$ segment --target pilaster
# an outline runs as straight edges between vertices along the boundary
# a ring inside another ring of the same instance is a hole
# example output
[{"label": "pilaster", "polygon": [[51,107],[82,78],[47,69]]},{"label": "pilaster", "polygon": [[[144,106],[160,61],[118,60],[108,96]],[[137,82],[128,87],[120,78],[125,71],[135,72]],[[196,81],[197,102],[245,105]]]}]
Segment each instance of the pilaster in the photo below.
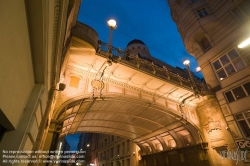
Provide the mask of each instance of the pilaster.
[{"label": "pilaster", "polygon": [[232,151],[236,151],[238,149],[237,148],[230,133],[226,130],[227,124],[224,118],[218,102],[214,95],[208,95],[204,97],[203,98],[203,102],[200,103],[197,107],[198,115],[200,120],[201,126],[201,128],[204,134],[205,138],[208,143],[208,147],[209,149],[208,151],[210,159],[211,165],[216,166],[233,165],[236,163],[232,160],[224,159],[220,156],[220,153],[224,150]]}]

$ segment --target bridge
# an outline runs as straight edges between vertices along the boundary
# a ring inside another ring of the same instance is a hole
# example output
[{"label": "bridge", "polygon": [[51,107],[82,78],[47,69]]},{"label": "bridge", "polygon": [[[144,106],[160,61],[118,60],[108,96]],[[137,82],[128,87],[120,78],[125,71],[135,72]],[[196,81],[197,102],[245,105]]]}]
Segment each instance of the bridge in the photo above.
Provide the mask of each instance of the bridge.
[{"label": "bridge", "polygon": [[[193,147],[204,155],[203,150],[208,150],[208,143],[211,137],[216,136],[219,138],[212,142],[210,146],[221,144],[221,140],[222,136],[221,127],[224,123],[219,123],[213,119],[218,113],[218,104],[206,83],[199,79],[194,77],[194,82],[192,82],[188,73],[177,68],[156,64],[150,60],[141,58],[128,50],[124,51],[120,49],[112,47],[110,52],[107,44],[97,40],[97,33],[91,28],[84,24],[78,22],[72,29],[71,35],[61,68],[60,81],[57,85],[66,85],[66,88],[62,91],[57,92],[54,101],[55,108],[51,117],[50,131],[47,136],[56,134],[61,137],[71,134],[86,132],[91,132],[117,135],[131,140],[139,146],[143,155],[147,155],[177,149]],[[204,158],[208,158],[205,154]]]}]

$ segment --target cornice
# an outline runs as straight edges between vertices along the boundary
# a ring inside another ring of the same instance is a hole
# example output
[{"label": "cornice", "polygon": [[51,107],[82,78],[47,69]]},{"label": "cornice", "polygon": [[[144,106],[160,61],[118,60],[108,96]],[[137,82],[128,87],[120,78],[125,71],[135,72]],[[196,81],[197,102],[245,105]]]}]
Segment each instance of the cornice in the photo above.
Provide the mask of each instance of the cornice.
[{"label": "cornice", "polygon": [[66,0],[62,1],[58,0],[55,0],[54,7],[54,19],[53,38],[53,44],[52,42],[53,47],[52,52],[52,56],[51,61],[52,59],[51,67],[52,71],[51,76],[51,86],[54,87],[56,82],[58,82],[60,73],[61,61],[62,52],[64,40],[62,40],[65,36],[66,22],[67,16],[68,2],[70,1]]},{"label": "cornice", "polygon": [[53,46],[52,50],[51,65],[52,71],[53,71],[51,75],[51,87],[54,87],[56,82],[55,80],[56,62],[56,52],[57,34],[58,22],[60,7],[59,0],[55,0],[54,5],[54,21],[53,36],[53,40],[52,44]]}]

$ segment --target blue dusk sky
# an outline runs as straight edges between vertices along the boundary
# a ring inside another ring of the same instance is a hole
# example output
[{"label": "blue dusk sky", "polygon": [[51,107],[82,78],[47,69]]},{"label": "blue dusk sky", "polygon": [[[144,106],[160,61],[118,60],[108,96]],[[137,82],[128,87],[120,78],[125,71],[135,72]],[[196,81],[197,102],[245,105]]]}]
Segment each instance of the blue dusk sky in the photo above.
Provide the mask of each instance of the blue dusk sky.
[{"label": "blue dusk sky", "polygon": [[[99,40],[108,43],[109,28],[106,21],[112,18],[116,20],[117,24],[117,28],[113,32],[113,38],[112,45],[123,50],[124,50],[129,42],[134,39],[138,39],[144,42],[149,49],[151,55],[171,65],[171,66],[185,68],[183,64],[184,59],[190,59],[191,70],[194,71],[198,65],[194,57],[188,54],[185,48],[176,26],[171,17],[170,10],[167,0],[137,0],[133,1],[129,0],[107,0],[103,1],[99,0],[82,0],[82,1],[78,17],[78,21],[88,25],[94,29],[95,29],[98,34]],[[197,76],[203,77],[201,73],[196,73]]]},{"label": "blue dusk sky", "polygon": [[77,134],[73,134],[69,135],[66,136],[66,139],[70,146],[70,150],[73,151],[74,150],[78,150],[77,146],[79,141],[80,134],[78,132]]}]

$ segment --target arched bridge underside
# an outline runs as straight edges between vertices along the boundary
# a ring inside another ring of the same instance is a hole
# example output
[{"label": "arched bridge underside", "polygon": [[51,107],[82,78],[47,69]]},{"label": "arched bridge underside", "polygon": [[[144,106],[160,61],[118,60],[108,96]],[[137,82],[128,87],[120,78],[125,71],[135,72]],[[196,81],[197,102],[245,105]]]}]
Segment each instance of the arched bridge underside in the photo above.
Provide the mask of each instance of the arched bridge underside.
[{"label": "arched bridge underside", "polygon": [[63,122],[61,136],[82,132],[91,132],[111,134],[131,139],[140,146],[143,151],[143,148],[146,153],[162,151],[174,148],[186,147],[191,145],[195,145],[202,142],[198,131],[191,123],[184,119],[179,115],[174,113],[166,107],[161,106],[161,105],[144,100],[140,100],[132,97],[126,97],[119,95],[108,96],[108,95],[102,98],[93,98],[87,97],[79,99],[81,96],[75,98],[68,101],[61,105],[57,112],[56,119]]},{"label": "arched bridge underside", "polygon": [[[66,89],[58,93],[55,99],[55,109],[53,113],[52,121],[62,124],[60,136],[82,132],[90,132],[103,133],[117,135],[128,138],[135,142],[140,147],[144,154],[157,152],[175,148],[180,148],[198,144],[204,141],[202,139],[203,134],[199,133],[199,127],[200,125],[196,111],[197,104],[203,101],[203,98],[198,98],[194,96],[188,79],[182,77],[177,73],[172,73],[166,68],[157,66],[150,62],[131,55],[128,59],[117,56],[114,56],[108,59],[108,53],[103,50],[101,45],[96,49],[87,42],[76,37],[72,37],[61,69],[60,82],[66,85]],[[109,60],[113,62],[108,64]]]}]

